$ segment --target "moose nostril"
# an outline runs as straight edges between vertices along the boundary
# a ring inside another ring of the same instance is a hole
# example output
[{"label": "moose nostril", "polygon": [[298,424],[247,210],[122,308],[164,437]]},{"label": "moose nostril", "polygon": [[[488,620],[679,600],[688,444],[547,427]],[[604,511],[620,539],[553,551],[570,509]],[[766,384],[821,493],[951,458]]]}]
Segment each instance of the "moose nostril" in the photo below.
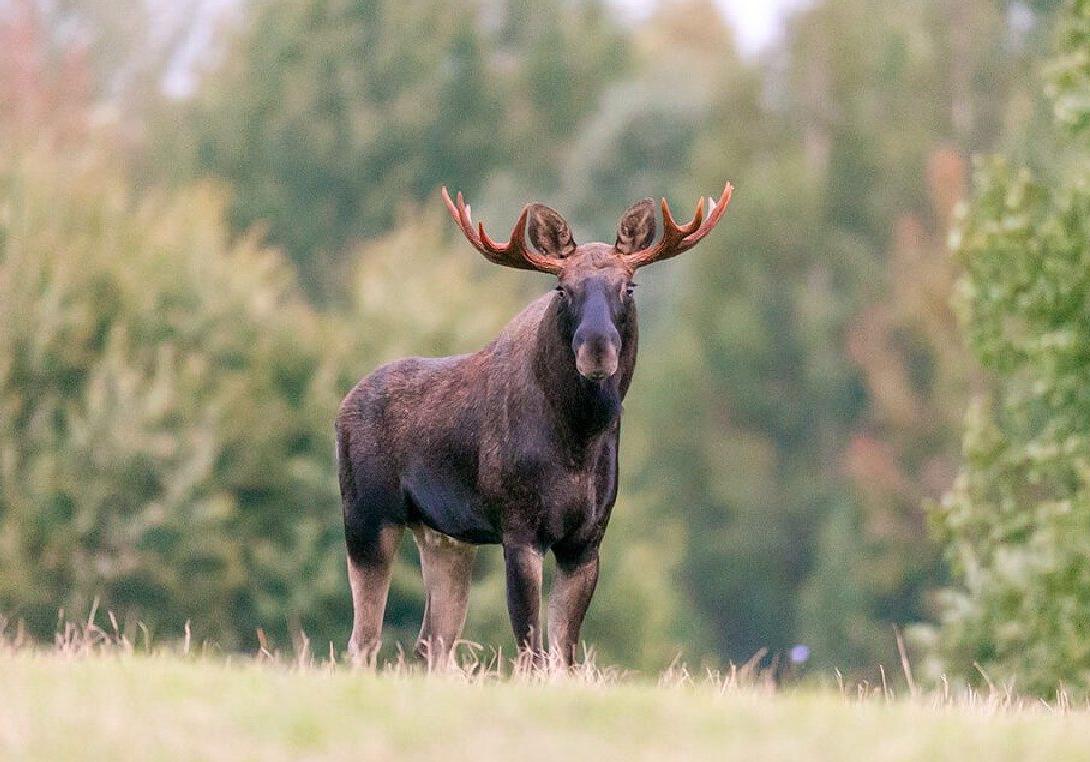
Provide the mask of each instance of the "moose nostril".
[{"label": "moose nostril", "polygon": [[599,335],[575,345],[576,361],[576,368],[583,377],[593,381],[600,381],[610,377],[617,371],[619,350],[618,343],[614,343],[608,336]]}]

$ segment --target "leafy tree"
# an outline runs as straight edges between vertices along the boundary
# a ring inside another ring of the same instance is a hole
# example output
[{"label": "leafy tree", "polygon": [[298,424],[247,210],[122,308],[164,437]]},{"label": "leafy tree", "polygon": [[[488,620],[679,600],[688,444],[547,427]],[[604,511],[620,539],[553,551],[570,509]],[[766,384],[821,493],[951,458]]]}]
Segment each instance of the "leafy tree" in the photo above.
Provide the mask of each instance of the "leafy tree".
[{"label": "leafy tree", "polygon": [[350,242],[391,228],[400,205],[432,193],[438,184],[456,179],[468,190],[475,189],[496,161],[502,114],[473,14],[451,14],[448,5],[434,0],[392,1],[308,0],[304,3],[258,0],[249,5],[243,26],[229,43],[223,64],[205,78],[195,113],[190,118],[198,172],[209,172],[230,182],[235,190],[231,214],[237,230],[265,224],[271,240],[287,249],[312,293],[323,294],[339,276],[332,263]]},{"label": "leafy tree", "polygon": [[728,30],[712,0],[691,0],[662,5],[644,24],[631,32],[629,63],[624,76],[606,87],[592,112],[585,118],[580,129],[564,144],[564,153],[553,161],[561,171],[557,195],[565,209],[571,209],[571,222],[592,228],[596,239],[611,241],[620,211],[639,198],[660,195],[696,197],[701,189],[689,170],[695,144],[724,87],[757,91],[760,79],[739,60]]},{"label": "leafy tree", "polygon": [[85,142],[89,132],[89,104],[93,96],[92,71],[85,51],[78,48],[59,52],[50,36],[48,20],[38,5],[26,0],[20,0],[0,10],[0,117],[0,146],[10,151],[24,144],[49,140],[60,144]]},{"label": "leafy tree", "polygon": [[89,156],[78,166],[38,153],[5,156],[0,176],[0,488],[0,608],[27,620],[35,634],[51,633],[59,609],[85,613],[96,596],[120,614],[176,630],[191,618],[195,634],[231,647],[249,641],[256,626],[281,634],[294,624],[323,637],[344,613],[340,564],[329,549],[337,543],[328,412],[337,402],[336,355],[327,351],[331,336],[294,290],[293,280],[278,256],[249,239],[232,241],[223,224],[221,198],[207,187],[133,202],[122,179]]},{"label": "leafy tree", "polygon": [[601,92],[612,81],[628,73],[627,37],[611,22],[609,8],[600,0],[504,0],[493,12],[501,19],[494,41],[497,72],[503,83],[504,123],[500,138],[506,146],[502,164],[497,169],[514,173],[514,180],[539,190],[556,187],[559,168],[571,140],[582,131],[584,120],[598,109]]},{"label": "leafy tree", "polygon": [[980,163],[975,176],[972,202],[956,236],[956,251],[965,273],[958,287],[958,301],[972,353],[989,375],[989,389],[975,396],[967,421],[964,444],[965,466],[936,515],[958,583],[948,598],[940,639],[951,668],[972,676],[972,662],[980,663],[993,680],[1015,681],[1020,688],[1048,693],[1060,686],[1090,686],[1090,654],[1084,634],[1090,623],[1090,443],[1086,423],[1090,416],[1086,379],[1090,366],[1090,325],[1085,308],[1090,294],[1090,160],[1088,93],[1090,89],[1090,2],[1074,0],[1063,15],[1058,50],[1048,69],[1055,124],[1052,136],[1040,136],[1051,153],[1049,162],[1018,167],[999,156]]},{"label": "leafy tree", "polygon": [[[1002,127],[1005,100],[1020,65],[1016,53],[997,55],[1008,35],[1004,16],[990,1],[958,4],[921,0],[895,13],[876,0],[828,0],[797,13],[761,87],[747,88],[742,76],[727,80],[693,156],[708,188],[728,177],[739,187],[723,227],[688,264],[678,308],[685,330],[663,378],[660,439],[669,452],[650,478],[673,479],[689,530],[682,574],[723,655],[742,660],[764,645],[778,651],[800,641],[811,645],[819,664],[846,666],[888,662],[894,648],[890,624],[916,620],[927,613],[927,595],[939,571],[927,543],[916,487],[902,489],[891,506],[883,473],[866,465],[890,465],[908,484],[922,477],[926,462],[945,463],[956,446],[947,417],[957,407],[958,369],[947,363],[934,387],[911,388],[944,358],[948,329],[910,317],[921,297],[899,280],[916,247],[938,252],[948,192],[934,196],[927,174],[940,151],[963,153],[994,142]],[[922,411],[904,437],[895,435],[892,378],[905,383]],[[950,273],[931,264],[934,288],[949,287]],[[884,357],[867,358],[861,349],[883,346]],[[927,492],[942,492],[941,473]]]},{"label": "leafy tree", "polygon": [[842,468],[857,499],[838,504],[820,532],[815,569],[803,591],[802,606],[809,631],[804,637],[818,652],[854,655],[852,661],[864,664],[882,656],[880,644],[891,642],[890,626],[935,619],[935,588],[944,578],[939,548],[928,530],[925,505],[939,498],[952,482],[958,466],[957,447],[969,385],[974,381],[970,358],[966,357],[950,301],[957,271],[945,244],[956,205],[964,195],[965,161],[952,149],[938,149],[927,163],[927,187],[932,206],[928,218],[906,212],[897,220],[887,266],[885,298],[865,306],[846,326],[846,354],[860,370],[869,403],[842,453]]},{"label": "leafy tree", "polygon": [[473,194],[500,164],[512,166],[519,176],[552,177],[551,157],[591,107],[618,53],[602,10],[594,3],[511,3],[497,11],[508,19],[495,40],[483,29],[473,2],[456,14],[441,0],[305,0],[254,0],[237,35],[229,42],[223,64],[204,78],[196,107],[175,141],[193,143],[197,165],[188,171],[213,174],[234,186],[233,221],[240,231],[260,222],[273,243],[283,246],[298,266],[311,295],[336,296],[347,248],[390,229],[403,205],[425,200],[444,182]]},{"label": "leafy tree", "polygon": [[6,120],[2,130],[9,139],[22,131],[21,138],[85,139],[93,132],[101,150],[107,142],[126,155],[126,164],[149,151],[147,143],[154,130],[149,127],[169,111],[164,90],[173,83],[175,89],[194,50],[201,49],[201,26],[218,18],[201,0],[150,0],[138,3],[117,3],[106,0],[10,0],[0,6],[0,107]]}]

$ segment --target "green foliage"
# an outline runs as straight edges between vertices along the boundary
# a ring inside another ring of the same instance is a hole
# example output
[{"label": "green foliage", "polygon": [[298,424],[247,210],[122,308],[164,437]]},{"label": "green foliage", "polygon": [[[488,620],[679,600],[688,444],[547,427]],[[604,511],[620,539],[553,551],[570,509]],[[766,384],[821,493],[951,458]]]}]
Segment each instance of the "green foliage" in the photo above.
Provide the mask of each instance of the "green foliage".
[{"label": "green foliage", "polygon": [[954,246],[966,272],[959,285],[958,302],[972,352],[989,374],[989,388],[975,398],[966,421],[964,469],[936,515],[958,584],[948,595],[940,642],[952,668],[968,671],[970,662],[979,662],[991,676],[1014,680],[1031,690],[1047,694],[1062,685],[1090,686],[1090,651],[1082,634],[1090,624],[1090,460],[1090,399],[1085,390],[1090,364],[1090,323],[1085,308],[1090,295],[1090,158],[1081,106],[1090,67],[1086,45],[1090,3],[1080,0],[1068,6],[1059,35],[1059,53],[1050,66],[1048,94],[1055,105],[1055,134],[1042,138],[1052,153],[1047,165],[1017,167],[999,156],[980,163],[976,172],[972,202],[958,230]]},{"label": "green foliage", "polygon": [[315,293],[324,293],[336,276],[329,265],[350,241],[390,229],[400,205],[434,192],[439,182],[457,178],[471,191],[497,159],[496,137],[502,114],[495,92],[498,82],[484,67],[481,37],[470,16],[450,13],[446,4],[431,0],[358,2],[345,0],[308,0],[304,3],[263,0],[251,4],[246,25],[230,43],[224,65],[208,80],[192,122],[198,167],[230,182],[234,188],[233,223],[242,231],[259,222],[268,225],[269,238],[286,249]]},{"label": "green foliage", "polygon": [[327,625],[332,611],[342,611],[340,565],[328,550],[340,531],[328,507],[335,500],[328,414],[339,392],[329,334],[295,292],[290,273],[275,254],[246,239],[232,242],[222,221],[220,194],[201,186],[175,196],[132,200],[116,175],[91,160],[77,168],[40,155],[6,157],[0,176],[0,607],[25,619],[38,634],[49,635],[59,608],[85,612],[95,597],[121,613],[176,629],[191,617],[196,634],[237,646],[259,626],[283,633],[289,625]]},{"label": "green foliage", "polygon": [[1054,113],[1057,123],[1077,133],[1084,133],[1090,126],[1090,5],[1080,0],[1071,0],[1071,8],[1065,15],[1058,46],[1058,53],[1051,61],[1047,72],[1049,83],[1046,89],[1054,105]]},{"label": "green foliage", "polygon": [[943,302],[952,280],[942,248],[946,215],[960,192],[960,175],[932,179],[934,157],[987,145],[1000,130],[1005,94],[1015,86],[1018,59],[994,55],[1008,31],[993,3],[914,2],[902,14],[874,0],[826,0],[798,14],[789,25],[772,97],[734,68],[709,112],[692,155],[705,189],[727,176],[739,189],[723,224],[681,269],[672,341],[655,347],[670,358],[649,372],[659,383],[660,479],[671,478],[688,531],[682,574],[722,653],[741,661],[765,645],[776,652],[799,642],[812,645],[815,660],[826,667],[890,663],[896,658],[891,625],[929,616],[928,595],[940,572],[921,509],[922,498],[941,494],[951,479],[966,368],[945,348],[954,333]]},{"label": "green foliage", "polygon": [[582,120],[596,109],[604,86],[625,71],[627,39],[611,21],[607,5],[601,0],[584,0],[575,3],[562,0],[506,0],[500,4],[501,27],[494,42],[499,60],[507,62],[508,71],[499,70],[505,89],[502,130],[497,136],[504,144],[504,166],[517,169],[520,179],[531,178],[539,186],[555,183],[557,170],[556,162],[570,140],[582,126]]},{"label": "green foliage", "polygon": [[[970,372],[946,301],[955,275],[942,243],[963,183],[965,157],[1021,124],[1044,167],[1026,181],[1026,208],[1051,225],[1048,208],[1080,208],[1050,191],[1059,176],[1073,190],[1085,155],[1035,132],[1032,100],[1021,93],[1022,59],[1038,31],[1011,24],[1028,13],[1026,3],[821,0],[794,14],[783,40],[758,61],[740,59],[712,0],[662,3],[646,21],[616,24],[602,1],[503,0],[456,5],[442,0],[250,0],[229,30],[210,15],[124,16],[101,0],[65,0],[22,27],[0,14],[0,137],[6,138],[0,210],[0,603],[47,633],[57,606],[83,611],[96,594],[118,611],[176,627],[186,618],[226,645],[248,642],[258,625],[279,639],[297,623],[317,642],[343,642],[350,619],[329,427],[338,399],[361,376],[392,357],[476,350],[545,283],[488,266],[454,235],[435,196],[440,183],[465,190],[493,234],[503,235],[523,200],[549,201],[573,220],[578,240],[610,240],[620,210],[641,196],[667,194],[678,213],[729,178],[739,189],[722,226],[693,254],[640,275],[641,359],[626,414],[620,497],[586,634],[606,660],[647,667],[669,661],[675,649],[743,661],[759,648],[809,644],[819,665],[856,667],[894,660],[890,625],[934,617],[931,592],[943,577],[920,505],[949,488]],[[1081,3],[1048,76],[1058,120],[1078,130],[1086,123],[1086,16]],[[490,643],[509,643],[498,550],[481,553],[467,636]],[[215,25],[215,63],[197,72],[194,97],[171,103],[155,94],[165,66],[209,30]],[[407,540],[390,595],[389,630],[407,645],[419,624],[422,600],[414,550]],[[1007,435],[1000,392],[977,412],[986,449]],[[67,29],[90,42],[89,55],[61,55]],[[1018,171],[992,169],[996,188],[1022,187]],[[978,277],[1013,278],[1020,270],[1000,261]],[[1026,369],[1008,356],[989,369]]]},{"label": "green foliage", "polygon": [[[1085,380],[1090,369],[1090,326],[1085,307],[1090,296],[1090,151],[1085,141],[1073,135],[1048,168],[1013,167],[999,157],[982,163],[977,172],[972,203],[957,235],[956,249],[966,272],[958,292],[971,350],[993,379],[989,391],[976,399],[968,417],[964,448],[966,466],[937,514],[959,585],[950,595],[942,635],[952,668],[965,669],[972,660],[981,663],[991,675],[1011,679],[1032,690],[1049,693],[1061,684],[1090,685],[1090,649],[1083,634],[1090,625],[1090,442],[1086,425],[1090,412]],[[1074,3],[1060,41],[1062,50],[1053,87],[1058,126],[1083,129],[1074,107],[1085,84],[1085,33],[1090,3]],[[1071,62],[1081,56],[1082,75]]]},{"label": "green foliage", "polygon": [[444,182],[472,194],[496,167],[516,163],[526,172],[545,179],[553,176],[555,150],[593,106],[603,82],[622,56],[599,6],[558,2],[512,3],[500,12],[507,25],[497,41],[482,31],[474,2],[454,13],[449,3],[438,0],[305,0],[254,0],[245,25],[230,43],[224,65],[208,76],[199,101],[180,140],[195,145],[197,174],[210,173],[233,185],[233,222],[239,231],[261,222],[273,243],[283,246],[299,267],[305,285],[317,296],[335,295],[347,247],[391,229],[402,207],[431,197]]}]

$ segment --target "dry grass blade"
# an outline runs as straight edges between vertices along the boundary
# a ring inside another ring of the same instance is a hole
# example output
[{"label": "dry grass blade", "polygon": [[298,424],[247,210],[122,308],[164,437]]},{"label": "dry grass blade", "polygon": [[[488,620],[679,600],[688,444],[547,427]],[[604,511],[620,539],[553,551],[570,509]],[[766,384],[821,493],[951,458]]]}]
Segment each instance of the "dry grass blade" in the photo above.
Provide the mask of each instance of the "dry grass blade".
[{"label": "dry grass blade", "polygon": [[[377,649],[364,660],[341,660],[333,643],[329,641],[327,658],[315,659],[308,636],[300,629],[292,634],[292,654],[281,654],[261,627],[256,630],[257,650],[249,654],[222,654],[213,643],[203,642],[199,654],[192,650],[192,625],[188,620],[178,641],[153,644],[149,628],[140,621],[133,625],[142,633],[143,647],[139,651],[112,611],[105,612],[111,628],[107,631],[97,625],[98,605],[86,619],[68,622],[61,612],[51,648],[30,640],[24,623],[0,615],[0,658],[55,655],[65,659],[93,659],[97,657],[178,657],[192,663],[252,663],[292,672],[330,674],[348,672],[370,673],[385,679],[428,678],[480,686],[508,683],[533,686],[576,685],[604,688],[649,684],[645,675],[601,663],[595,651],[584,644],[578,663],[568,668],[553,654],[543,656],[524,651],[506,658],[502,649],[464,640],[457,641],[448,660],[428,663],[406,654],[398,643],[391,658],[380,659]],[[986,716],[1030,712],[1064,715],[1089,709],[1087,695],[1074,696],[1066,686],[1060,685],[1050,701],[1017,694],[1012,683],[997,685],[980,664],[975,666],[985,687],[981,690],[967,684],[955,688],[944,674],[926,691],[915,681],[902,636],[896,634],[907,691],[900,696],[881,665],[878,686],[864,679],[850,683],[839,669],[833,672],[836,690],[828,693],[847,705],[879,701],[885,704],[911,703],[930,710],[966,710]],[[777,681],[776,658],[768,659],[767,649],[761,649],[743,664],[693,671],[679,655],[653,681],[659,688],[706,692],[718,695],[749,693],[769,695],[814,692],[810,683],[783,685]]]}]

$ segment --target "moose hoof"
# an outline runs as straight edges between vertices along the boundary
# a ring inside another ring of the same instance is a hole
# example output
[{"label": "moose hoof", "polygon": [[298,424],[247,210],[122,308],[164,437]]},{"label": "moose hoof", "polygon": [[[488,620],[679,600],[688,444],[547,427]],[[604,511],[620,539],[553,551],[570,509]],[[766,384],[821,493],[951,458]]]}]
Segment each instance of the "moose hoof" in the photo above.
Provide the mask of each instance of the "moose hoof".
[{"label": "moose hoof", "polygon": [[367,642],[362,642],[354,638],[349,640],[347,647],[347,655],[352,665],[359,667],[367,667],[374,668],[376,664],[381,641],[376,640]]}]

